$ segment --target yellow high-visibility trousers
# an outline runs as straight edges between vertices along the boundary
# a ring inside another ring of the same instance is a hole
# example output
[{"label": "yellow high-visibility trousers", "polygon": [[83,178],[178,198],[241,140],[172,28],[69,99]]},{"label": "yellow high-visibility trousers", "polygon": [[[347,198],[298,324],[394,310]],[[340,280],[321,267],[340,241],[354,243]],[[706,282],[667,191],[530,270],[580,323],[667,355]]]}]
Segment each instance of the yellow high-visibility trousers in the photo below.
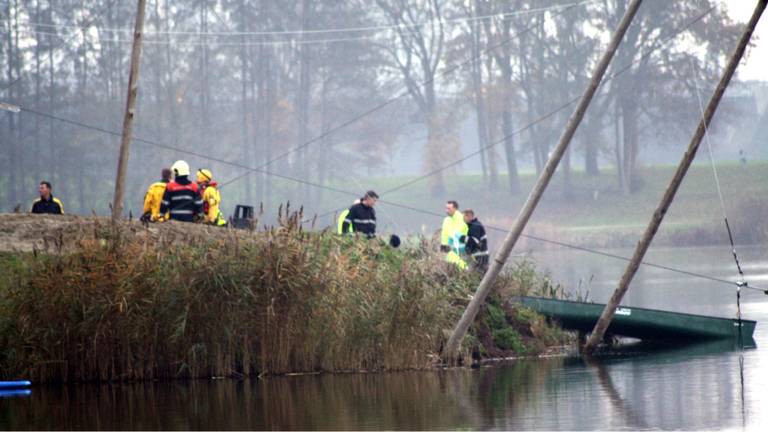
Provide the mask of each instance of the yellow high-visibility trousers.
[{"label": "yellow high-visibility trousers", "polygon": [[446,254],[446,261],[455,265],[459,268],[459,269],[464,270],[467,268],[467,264],[461,257],[458,253],[452,250]]}]

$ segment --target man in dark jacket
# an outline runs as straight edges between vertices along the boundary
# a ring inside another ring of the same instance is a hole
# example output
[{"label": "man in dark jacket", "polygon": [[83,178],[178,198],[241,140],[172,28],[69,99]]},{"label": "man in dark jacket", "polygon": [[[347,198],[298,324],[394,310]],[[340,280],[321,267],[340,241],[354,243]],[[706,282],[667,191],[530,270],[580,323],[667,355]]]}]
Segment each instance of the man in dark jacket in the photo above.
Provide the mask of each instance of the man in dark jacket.
[{"label": "man in dark jacket", "polygon": [[175,176],[174,181],[167,184],[160,207],[160,214],[164,214],[168,213],[171,220],[187,222],[193,222],[202,218],[203,212],[203,201],[197,183],[190,181],[188,177],[190,172],[188,164],[184,160],[179,160],[172,165],[171,169]]},{"label": "man in dark jacket", "polygon": [[39,185],[39,191],[40,197],[34,201],[31,209],[31,213],[38,214],[64,214],[63,203],[52,195],[52,185],[47,181],[41,181]]},{"label": "man in dark jacket", "polygon": [[476,218],[473,209],[466,209],[463,214],[465,223],[468,225],[468,232],[466,236],[465,247],[466,252],[472,259],[471,261],[474,268],[483,273],[487,271],[489,262],[489,255],[487,243],[487,238],[484,225]]},{"label": "man in dark jacket", "polygon": [[367,238],[374,238],[376,233],[376,216],[374,206],[379,197],[374,191],[369,190],[361,200],[361,202],[350,207],[349,211],[342,225],[341,233],[349,233],[351,228],[351,232],[364,234]]}]

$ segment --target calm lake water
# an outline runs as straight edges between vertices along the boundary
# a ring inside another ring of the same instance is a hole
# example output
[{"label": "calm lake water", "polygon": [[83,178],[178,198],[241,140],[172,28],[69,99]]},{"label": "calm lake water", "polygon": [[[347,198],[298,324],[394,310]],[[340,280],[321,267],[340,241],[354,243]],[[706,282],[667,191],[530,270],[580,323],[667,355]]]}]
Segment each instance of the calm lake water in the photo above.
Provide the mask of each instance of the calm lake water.
[{"label": "calm lake water", "polygon": [[[581,358],[549,358],[507,362],[478,369],[376,374],[297,376],[242,381],[222,380],[135,384],[35,387],[29,397],[0,399],[0,429],[567,429],[730,429],[767,430],[768,421],[768,297],[758,292],[744,291],[742,309],[744,318],[759,321],[755,336],[757,347],[743,352],[714,344],[672,349],[635,348],[587,362]],[[736,315],[734,287],[645,267],[638,275],[626,298],[627,305],[732,317]],[[625,264],[619,261],[578,252],[533,253],[540,267],[549,269],[554,279],[588,294],[590,299],[604,302],[612,292]],[[650,261],[723,278],[732,278],[736,271],[728,248],[653,249],[647,257]],[[768,248],[741,248],[740,253],[750,283],[768,286]],[[612,251],[627,256],[631,250]]]}]

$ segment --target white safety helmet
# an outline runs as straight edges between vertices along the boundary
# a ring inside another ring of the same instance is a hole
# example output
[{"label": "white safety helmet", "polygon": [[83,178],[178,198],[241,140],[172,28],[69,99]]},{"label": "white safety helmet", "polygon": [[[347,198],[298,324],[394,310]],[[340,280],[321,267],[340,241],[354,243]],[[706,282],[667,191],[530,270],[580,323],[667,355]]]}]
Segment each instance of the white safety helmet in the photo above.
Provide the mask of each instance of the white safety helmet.
[{"label": "white safety helmet", "polygon": [[178,160],[172,165],[171,169],[173,172],[175,177],[182,176],[188,176],[190,173],[190,169],[188,163],[182,160]]}]

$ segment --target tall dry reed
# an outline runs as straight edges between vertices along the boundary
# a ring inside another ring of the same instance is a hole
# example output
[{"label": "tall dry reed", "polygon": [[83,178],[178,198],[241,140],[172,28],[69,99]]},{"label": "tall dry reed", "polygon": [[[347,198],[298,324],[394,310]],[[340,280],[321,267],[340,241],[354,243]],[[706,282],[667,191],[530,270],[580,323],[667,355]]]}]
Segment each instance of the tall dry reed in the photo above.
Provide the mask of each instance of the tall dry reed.
[{"label": "tall dry reed", "polygon": [[[281,227],[253,233],[224,231],[212,236],[191,236],[184,242],[177,236],[137,236],[127,232],[105,230],[93,238],[82,240],[70,254],[5,254],[0,259],[4,270],[0,276],[0,370],[5,378],[24,377],[38,381],[123,380],[181,377],[234,376],[309,371],[381,370],[429,367],[436,360],[447,330],[451,330],[479,276],[451,268],[425,242],[396,251],[378,240],[368,241],[302,231],[295,218],[287,218]],[[531,275],[519,273],[499,282],[507,289],[525,290]],[[470,337],[464,354],[472,350]]]}]

